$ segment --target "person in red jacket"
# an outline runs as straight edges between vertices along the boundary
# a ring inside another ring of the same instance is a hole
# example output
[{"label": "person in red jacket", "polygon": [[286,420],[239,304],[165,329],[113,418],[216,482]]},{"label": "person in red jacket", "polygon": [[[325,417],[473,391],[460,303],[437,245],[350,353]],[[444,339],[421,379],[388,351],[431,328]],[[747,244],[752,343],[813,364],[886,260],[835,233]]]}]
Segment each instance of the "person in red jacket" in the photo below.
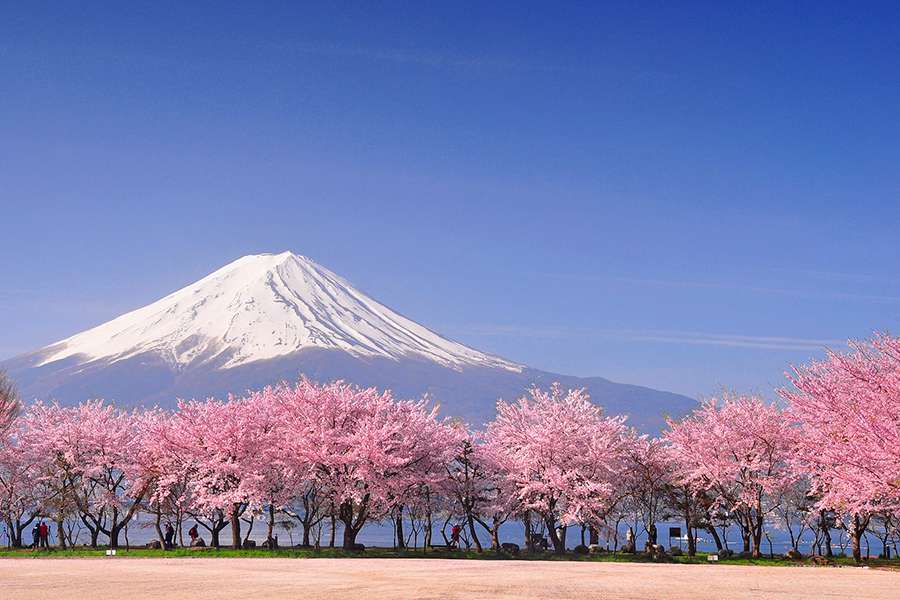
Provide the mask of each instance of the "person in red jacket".
[{"label": "person in red jacket", "polygon": [[455,524],[451,529],[451,533],[450,546],[452,548],[459,548],[459,543],[461,528],[459,524]]},{"label": "person in red jacket", "polygon": [[41,521],[39,525],[39,539],[41,548],[49,548],[49,528],[45,522]]}]

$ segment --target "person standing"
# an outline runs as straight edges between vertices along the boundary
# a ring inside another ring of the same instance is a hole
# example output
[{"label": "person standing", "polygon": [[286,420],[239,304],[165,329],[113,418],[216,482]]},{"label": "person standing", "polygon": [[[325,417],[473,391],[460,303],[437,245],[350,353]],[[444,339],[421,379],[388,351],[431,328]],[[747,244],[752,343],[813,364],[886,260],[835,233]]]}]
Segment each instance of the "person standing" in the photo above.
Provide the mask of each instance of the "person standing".
[{"label": "person standing", "polygon": [[41,521],[39,525],[39,531],[40,547],[49,549],[49,528],[45,522]]},{"label": "person standing", "polygon": [[39,548],[40,540],[40,536],[39,523],[36,521],[31,531],[32,535],[32,541],[31,548],[35,549]]},{"label": "person standing", "polygon": [[174,547],[174,539],[175,531],[171,523],[166,524],[165,537],[165,549],[170,549]]},{"label": "person standing", "polygon": [[190,545],[193,547],[195,544],[196,540],[199,536],[199,532],[198,531],[196,523],[189,531],[188,533],[191,541]]}]

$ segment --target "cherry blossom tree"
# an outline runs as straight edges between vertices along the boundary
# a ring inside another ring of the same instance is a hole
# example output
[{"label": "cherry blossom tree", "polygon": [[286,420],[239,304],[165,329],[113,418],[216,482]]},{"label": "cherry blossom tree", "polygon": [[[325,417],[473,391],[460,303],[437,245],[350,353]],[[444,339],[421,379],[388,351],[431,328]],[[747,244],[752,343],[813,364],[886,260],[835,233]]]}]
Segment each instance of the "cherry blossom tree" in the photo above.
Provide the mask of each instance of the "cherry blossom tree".
[{"label": "cherry blossom tree", "polygon": [[717,504],[735,514],[745,540],[745,551],[752,541],[752,555],[759,556],[765,518],[776,507],[782,491],[796,477],[789,464],[794,450],[792,425],[778,409],[756,397],[724,394],[722,399],[713,398],[705,402],[689,416],[680,422],[669,421],[669,430],[666,435],[676,461],[677,480],[697,491],[710,490]]},{"label": "cherry blossom tree", "polygon": [[621,466],[627,437],[623,419],[603,417],[600,408],[592,404],[585,390],[570,390],[564,393],[558,383],[547,392],[535,387],[515,403],[498,402],[496,419],[487,425],[485,441],[492,455],[501,461],[524,511],[533,511],[541,516],[556,552],[565,552],[565,528],[570,524],[600,522],[605,517]]},{"label": "cherry blossom tree", "polygon": [[23,546],[23,533],[39,514],[40,508],[40,484],[34,477],[35,473],[28,458],[15,438],[17,430],[21,427],[21,419],[15,419],[9,428],[12,437],[5,439],[0,438],[0,517],[5,522],[11,546],[18,548]]},{"label": "cherry blossom tree", "polygon": [[304,379],[294,386],[281,385],[275,392],[280,400],[282,418],[289,425],[285,449],[296,469],[308,468],[336,510],[338,520],[343,524],[343,548],[353,550],[359,532],[367,521],[381,519],[419,487],[436,483],[440,476],[443,462],[449,459],[451,448],[446,427],[436,419],[436,409],[429,410],[424,401],[395,401],[389,392],[358,388],[341,382],[318,386]]},{"label": "cherry blossom tree", "polygon": [[231,525],[232,547],[239,549],[242,545],[240,520],[245,511],[285,502],[286,487],[277,457],[280,452],[279,422],[268,395],[264,392],[244,398],[232,398],[227,401],[215,400],[179,402],[178,410],[170,421],[170,428],[161,435],[165,451],[172,459],[168,469],[176,482],[184,478],[191,512],[209,517],[210,524],[202,523],[213,533],[213,545],[218,543],[218,534],[226,520]]},{"label": "cherry blossom tree", "polygon": [[454,453],[453,458],[445,464],[446,478],[441,484],[440,491],[447,499],[447,510],[463,517],[471,540],[478,552],[482,552],[482,545],[476,530],[476,523],[484,528],[491,539],[491,549],[500,551],[499,527],[519,510],[515,491],[509,483],[501,462],[503,457],[494,454],[495,447],[485,444],[463,424],[458,423],[452,428]]},{"label": "cherry blossom tree", "polygon": [[[25,415],[23,428],[19,438],[25,453],[38,467],[38,477],[47,484],[53,495],[74,503],[82,520],[92,534],[92,545],[96,545],[98,533],[107,534],[111,547],[117,547],[120,533],[133,519],[150,484],[148,467],[144,461],[144,429],[141,422],[148,413],[130,413],[119,410],[96,399],[73,407],[62,407],[57,404],[35,404]],[[58,536],[63,540],[62,514],[57,517]]]},{"label": "cherry blossom tree", "polygon": [[809,475],[820,508],[836,510],[844,519],[852,536],[854,558],[860,560],[860,539],[871,514],[900,509],[900,375],[900,339],[883,333],[866,342],[853,342],[848,353],[829,352],[825,359],[795,369],[788,376],[792,386],[779,391],[790,406],[790,413],[800,426],[797,449],[801,466]]},{"label": "cherry blossom tree", "polygon": [[656,523],[663,515],[668,505],[667,501],[670,496],[670,487],[673,483],[672,457],[668,448],[661,439],[634,435],[626,448],[622,473],[623,491],[640,519],[647,537],[647,544],[652,545],[657,544],[657,532]]}]

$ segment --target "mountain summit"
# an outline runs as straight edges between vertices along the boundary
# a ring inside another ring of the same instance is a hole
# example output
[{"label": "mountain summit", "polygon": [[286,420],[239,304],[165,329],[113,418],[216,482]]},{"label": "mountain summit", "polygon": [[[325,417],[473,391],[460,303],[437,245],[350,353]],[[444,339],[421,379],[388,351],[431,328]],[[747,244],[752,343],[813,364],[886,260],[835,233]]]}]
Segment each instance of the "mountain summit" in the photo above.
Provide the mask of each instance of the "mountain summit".
[{"label": "mountain summit", "polygon": [[345,280],[307,258],[288,252],[244,256],[198,281],[151,304],[50,346],[38,366],[76,356],[81,364],[102,360],[116,362],[146,353],[154,353],[177,370],[208,364],[224,369],[282,357],[306,349],[340,350],[356,357],[427,360],[458,371],[464,367],[498,368],[521,372],[522,367],[446,339],[395,312],[355,289]]},{"label": "mountain summit", "polygon": [[489,355],[438,335],[358,291],[344,279],[303,256],[287,253],[244,256],[190,285],[144,307],[36,351],[0,363],[18,383],[24,399],[55,399],[67,404],[100,397],[125,405],[174,405],[176,398],[222,396],[304,376],[320,381],[341,379],[361,385],[390,388],[400,397],[417,397],[426,394],[439,403],[444,414],[463,418],[476,425],[492,419],[497,399],[513,400],[532,385],[547,386],[556,381],[567,387],[586,387],[594,400],[612,414],[628,414],[632,424],[645,431],[659,431],[666,416],[681,416],[696,404],[684,396],[611,381],[600,377],[582,378],[545,372]]}]

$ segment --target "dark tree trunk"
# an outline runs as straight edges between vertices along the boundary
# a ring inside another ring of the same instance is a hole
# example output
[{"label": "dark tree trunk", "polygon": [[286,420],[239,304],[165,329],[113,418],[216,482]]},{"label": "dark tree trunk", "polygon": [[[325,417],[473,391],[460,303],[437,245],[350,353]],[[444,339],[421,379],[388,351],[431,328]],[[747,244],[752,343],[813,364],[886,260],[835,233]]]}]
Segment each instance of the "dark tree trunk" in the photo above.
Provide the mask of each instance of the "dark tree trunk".
[{"label": "dark tree trunk", "polygon": [[695,530],[690,520],[686,525],[686,534],[688,538],[688,556],[692,557],[696,555],[697,547],[697,538],[695,534]]},{"label": "dark tree trunk", "polygon": [[717,530],[715,526],[711,524],[707,527],[707,531],[710,533],[713,538],[717,551],[719,551],[723,549],[722,541]]},{"label": "dark tree trunk", "polygon": [[688,539],[688,556],[696,556],[696,537],[694,534],[694,525],[690,507],[686,507],[684,511],[684,515],[686,532],[685,533]]},{"label": "dark tree trunk", "polygon": [[342,520],[344,526],[343,531],[343,550],[353,550],[356,544],[356,539],[358,532],[352,525],[353,524]]},{"label": "dark tree trunk", "polygon": [[395,519],[396,545],[398,549],[405,549],[405,543],[403,525],[403,507],[399,506]]},{"label": "dark tree trunk", "polygon": [[751,535],[753,544],[752,551],[752,556],[757,559],[761,554],[761,541],[763,530],[763,524],[762,509],[761,504],[757,508],[756,514],[751,517]]},{"label": "dark tree trunk", "polygon": [[274,545],[274,537],[275,515],[274,505],[270,503],[268,507],[267,534],[267,541],[270,550]]},{"label": "dark tree trunk", "polygon": [[56,519],[57,533],[58,541],[58,545],[60,549],[65,550],[67,546],[66,545],[66,541],[64,523],[62,517],[58,515]]},{"label": "dark tree trunk", "polygon": [[531,526],[531,517],[530,512],[525,512],[522,519],[524,528],[525,540],[525,544],[526,548],[529,553],[533,553],[535,549],[534,548],[534,543],[532,535]]},{"label": "dark tree trunk", "polygon": [[161,525],[161,511],[157,509],[155,512],[155,520],[154,525],[158,538],[159,543],[161,548],[165,550],[168,549],[165,542],[165,537],[162,530]]},{"label": "dark tree trunk", "polygon": [[826,515],[825,511],[820,511],[820,525],[824,540],[825,552],[825,558],[833,558],[833,553],[830,523]]},{"label": "dark tree trunk", "polygon": [[330,531],[329,548],[335,548],[336,528],[336,518],[333,511],[330,517],[330,522],[331,526]]},{"label": "dark tree trunk", "polygon": [[851,531],[852,549],[852,553],[855,563],[861,563],[861,541],[868,525],[868,518],[862,520],[857,513],[853,518]]},{"label": "dark tree trunk", "polygon": [[483,548],[479,539],[476,532],[474,519],[470,511],[467,517],[467,523],[471,537],[478,553],[483,552]]},{"label": "dark tree trunk", "polygon": [[368,496],[365,496],[358,506],[355,502],[347,501],[341,504],[339,508],[339,518],[344,527],[343,542],[343,548],[346,550],[353,550],[356,544],[356,538],[365,523],[367,519]]},{"label": "dark tree trunk", "polygon": [[545,516],[545,523],[547,527],[549,536],[554,548],[554,552],[558,554],[563,554],[565,551],[565,540],[559,536],[556,530],[555,519],[549,516]]},{"label": "dark tree trunk", "polygon": [[599,532],[598,528],[594,526],[589,526],[589,543],[592,545],[599,545]]},{"label": "dark tree trunk", "polygon": [[232,537],[232,548],[236,550],[242,548],[240,517],[239,504],[235,503],[232,507],[230,518],[231,531]]}]

